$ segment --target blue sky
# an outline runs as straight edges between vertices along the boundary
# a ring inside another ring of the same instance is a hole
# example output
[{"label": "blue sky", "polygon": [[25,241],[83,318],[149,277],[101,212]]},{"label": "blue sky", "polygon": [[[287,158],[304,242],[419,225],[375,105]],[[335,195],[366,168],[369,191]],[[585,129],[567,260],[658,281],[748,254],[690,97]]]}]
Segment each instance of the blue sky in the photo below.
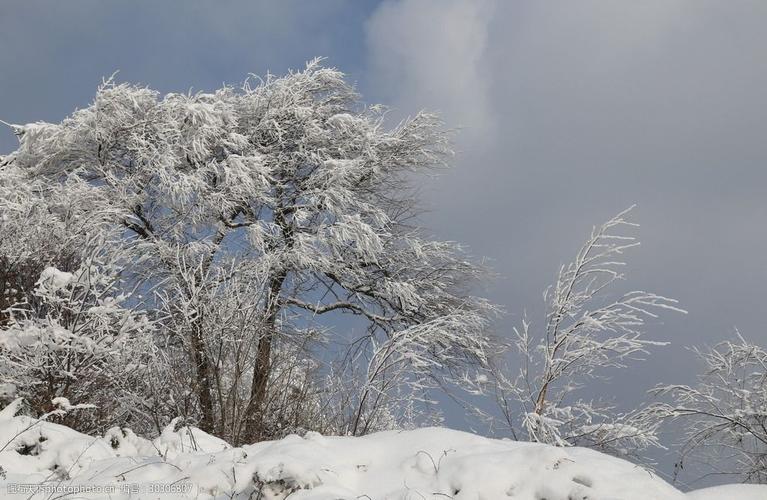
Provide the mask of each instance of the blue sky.
[{"label": "blue sky", "polygon": [[[510,313],[498,326],[501,333],[509,330],[525,309],[535,325],[542,320],[541,293],[594,225],[636,202],[642,246],[630,255],[627,287],[653,290],[679,299],[689,315],[667,315],[649,325],[648,337],[673,343],[592,392],[628,405],[658,382],[689,383],[698,366],[686,346],[710,344],[731,337],[736,326],[746,338],[767,346],[762,310],[767,297],[767,140],[767,3],[756,0],[648,0],[641,2],[456,0],[324,1],[189,1],[6,0],[0,3],[0,118],[9,122],[56,121],[89,102],[101,78],[119,70],[118,80],[143,83],[162,91],[205,90],[242,81],[249,73],[284,72],[318,55],[348,73],[367,101],[393,105],[393,116],[405,116],[423,108],[441,112],[450,126],[459,127],[455,169],[425,184],[425,203],[430,210],[422,221],[437,237],[464,242],[477,257],[487,257],[500,276],[483,291]],[[0,130],[0,154],[13,150],[16,141],[9,130]],[[465,428],[460,414],[451,411],[448,424]]]}]

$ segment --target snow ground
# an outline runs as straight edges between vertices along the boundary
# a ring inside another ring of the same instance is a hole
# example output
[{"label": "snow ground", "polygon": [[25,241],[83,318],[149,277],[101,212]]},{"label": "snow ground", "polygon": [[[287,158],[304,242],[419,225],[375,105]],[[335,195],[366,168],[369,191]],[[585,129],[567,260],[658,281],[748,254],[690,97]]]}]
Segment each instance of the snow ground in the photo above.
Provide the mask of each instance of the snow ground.
[{"label": "snow ground", "polygon": [[[102,437],[90,437],[63,426],[14,415],[15,404],[0,412],[0,498],[219,498],[259,498],[263,500],[399,499],[568,500],[767,500],[767,486],[734,486],[709,489],[685,495],[653,474],[630,463],[584,448],[557,448],[545,445],[491,439],[443,428],[383,432],[363,437],[326,437],[313,433],[236,448],[195,428],[171,425],[153,442],[139,437],[127,430],[112,429]],[[33,494],[30,484],[44,484],[43,490]]]}]

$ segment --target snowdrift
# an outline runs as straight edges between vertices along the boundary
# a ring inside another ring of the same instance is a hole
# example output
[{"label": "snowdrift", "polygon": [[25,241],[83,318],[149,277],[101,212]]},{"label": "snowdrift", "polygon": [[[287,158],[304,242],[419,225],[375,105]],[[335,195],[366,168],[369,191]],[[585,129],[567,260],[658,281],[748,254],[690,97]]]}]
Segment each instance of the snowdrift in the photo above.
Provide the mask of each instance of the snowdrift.
[{"label": "snowdrift", "polygon": [[695,500],[767,499],[767,487],[734,486],[704,490],[686,496],[652,473],[623,460],[580,448],[557,448],[539,444],[490,439],[443,428],[383,432],[364,437],[326,437],[313,433],[236,448],[195,428],[172,423],[152,442],[124,429],[113,428],[102,437],[87,436],[60,425],[14,415],[17,405],[11,405],[0,413],[0,498],[259,498],[265,500],[397,499],[572,500]]}]

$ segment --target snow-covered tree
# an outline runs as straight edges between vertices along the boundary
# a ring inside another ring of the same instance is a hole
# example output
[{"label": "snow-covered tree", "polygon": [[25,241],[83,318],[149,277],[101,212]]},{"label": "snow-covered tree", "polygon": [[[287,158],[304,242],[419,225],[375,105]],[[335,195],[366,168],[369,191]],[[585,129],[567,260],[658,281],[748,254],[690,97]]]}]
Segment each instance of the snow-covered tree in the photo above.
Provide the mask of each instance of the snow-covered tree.
[{"label": "snow-covered tree", "polygon": [[[467,293],[467,285],[483,273],[454,244],[429,240],[411,223],[418,212],[418,198],[412,188],[412,176],[444,165],[451,153],[445,131],[436,117],[423,113],[387,129],[381,106],[364,106],[338,70],[321,67],[315,60],[303,71],[207,93],[161,95],[147,88],[107,81],[98,90],[94,103],[58,123],[17,127],[21,146],[5,160],[35,179],[51,182],[85,182],[94,189],[87,205],[93,215],[122,230],[133,259],[144,258],[141,266],[131,265],[125,274],[155,301],[145,307],[167,313],[166,344],[184,353],[187,363],[176,363],[195,396],[194,407],[202,429],[233,436],[231,413],[223,410],[233,397],[245,420],[234,441],[253,440],[268,435],[270,382],[274,379],[277,353],[305,345],[319,332],[329,332],[341,314],[353,315],[364,323],[361,336],[345,337],[355,354],[341,359],[372,367],[357,399],[362,413],[385,394],[426,387],[428,377],[449,384],[461,364],[485,361],[489,345],[486,320],[493,306]],[[229,314],[240,296],[231,287],[248,287],[247,317],[223,336],[207,305],[223,303],[215,314]],[[325,353],[313,356],[324,364],[330,356]]]},{"label": "snow-covered tree", "polygon": [[546,322],[538,331],[527,318],[515,329],[510,351],[504,354],[491,371],[491,378],[474,381],[477,390],[493,394],[504,417],[505,423],[516,438],[564,446],[574,445],[587,446],[620,455],[633,454],[649,446],[659,446],[657,432],[660,422],[653,412],[643,409],[621,413],[608,404],[579,398],[578,391],[589,381],[607,376],[610,369],[625,368],[630,360],[641,358],[651,347],[663,344],[642,337],[646,318],[655,318],[660,310],[681,311],[674,300],[643,291],[632,291],[610,300],[608,293],[610,287],[623,278],[624,252],[640,244],[634,236],[623,234],[623,230],[637,226],[627,218],[630,208],[593,230],[573,262],[561,267],[555,284],[543,294],[547,304]]},{"label": "snow-covered tree", "polygon": [[704,365],[696,385],[673,385],[657,388],[653,392],[660,396],[670,397],[673,402],[657,404],[656,409],[661,415],[683,425],[685,440],[682,444],[680,461],[677,465],[677,472],[691,461],[700,463],[713,470],[712,474],[735,475],[748,482],[767,483],[767,349],[744,340],[738,332],[736,341],[726,341],[708,350],[694,349]]}]

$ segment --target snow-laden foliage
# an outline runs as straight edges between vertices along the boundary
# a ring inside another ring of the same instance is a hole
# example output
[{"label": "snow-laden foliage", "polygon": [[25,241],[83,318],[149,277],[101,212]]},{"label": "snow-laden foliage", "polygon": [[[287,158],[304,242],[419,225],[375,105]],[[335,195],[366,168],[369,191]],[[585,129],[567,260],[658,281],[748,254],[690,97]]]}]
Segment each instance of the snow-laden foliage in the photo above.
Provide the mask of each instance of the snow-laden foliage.
[{"label": "snow-laden foliage", "polygon": [[[120,257],[126,286],[143,291],[141,307],[156,321],[159,355],[163,360],[149,384],[169,395],[167,411],[199,419],[200,427],[236,442],[283,434],[289,421],[299,427],[326,420],[313,414],[298,416],[285,408],[332,406],[335,431],[359,433],[394,424],[389,417],[404,414],[403,405],[418,414],[435,406],[421,403],[435,384],[450,386],[469,364],[484,364],[488,353],[487,319],[494,311],[493,306],[467,292],[484,270],[467,260],[457,244],[429,240],[411,222],[418,212],[418,198],[411,186],[413,176],[443,166],[451,154],[446,134],[436,116],[421,113],[393,127],[385,126],[384,108],[364,106],[338,70],[325,68],[315,61],[299,72],[247,82],[240,88],[224,87],[213,92],[162,95],[148,88],[106,81],[97,91],[94,102],[57,124],[39,123],[15,127],[21,145],[3,161],[30,182],[84,194],[77,206],[109,231],[121,231]],[[334,403],[274,402],[285,394],[333,393]]]},{"label": "snow-laden foliage", "polygon": [[645,291],[630,291],[613,300],[608,297],[609,288],[623,278],[624,252],[640,244],[635,237],[623,233],[636,225],[627,218],[630,208],[594,229],[573,262],[561,267],[556,283],[543,294],[548,306],[545,325],[538,332],[526,318],[515,331],[510,353],[505,353],[492,371],[492,377],[474,382],[478,391],[490,392],[495,396],[509,430],[516,438],[564,446],[588,446],[618,455],[633,455],[647,447],[660,445],[657,432],[660,421],[652,411],[644,409],[621,413],[608,404],[578,398],[577,393],[589,380],[604,377],[608,368],[625,368],[628,362],[647,353],[649,348],[663,344],[641,337],[647,318],[655,318],[661,310],[681,311],[674,300]]},{"label": "snow-laden foliage", "polygon": [[66,188],[29,178],[23,170],[7,159],[0,159],[0,327],[9,320],[9,307],[15,304],[33,301],[32,291],[43,269],[51,266],[67,271],[76,268],[79,264],[78,240],[90,229],[98,225],[96,220],[85,220],[83,206],[83,195],[90,189],[81,183],[67,183]]},{"label": "snow-laden foliage", "polygon": [[739,335],[736,342],[726,341],[708,350],[694,349],[704,365],[696,385],[670,385],[653,390],[657,395],[670,397],[673,402],[657,404],[657,411],[663,416],[677,421],[683,426],[685,438],[678,467],[683,468],[690,462],[699,462],[712,469],[714,474],[739,476],[744,481],[767,484],[767,351],[763,348],[748,342]]},{"label": "snow-laden foliage", "polygon": [[0,374],[5,386],[4,398],[23,397],[39,413],[52,411],[56,407],[67,409],[72,407],[70,401],[92,404],[93,410],[75,413],[66,423],[84,430],[103,430],[113,425],[130,422],[138,418],[129,400],[142,385],[146,364],[152,351],[151,326],[147,317],[130,305],[131,297],[120,288],[119,263],[109,261],[103,250],[116,242],[101,242],[94,246],[78,268],[72,272],[65,272],[49,266],[43,270],[32,293],[33,302],[18,304],[10,310],[10,320],[0,331]]}]

